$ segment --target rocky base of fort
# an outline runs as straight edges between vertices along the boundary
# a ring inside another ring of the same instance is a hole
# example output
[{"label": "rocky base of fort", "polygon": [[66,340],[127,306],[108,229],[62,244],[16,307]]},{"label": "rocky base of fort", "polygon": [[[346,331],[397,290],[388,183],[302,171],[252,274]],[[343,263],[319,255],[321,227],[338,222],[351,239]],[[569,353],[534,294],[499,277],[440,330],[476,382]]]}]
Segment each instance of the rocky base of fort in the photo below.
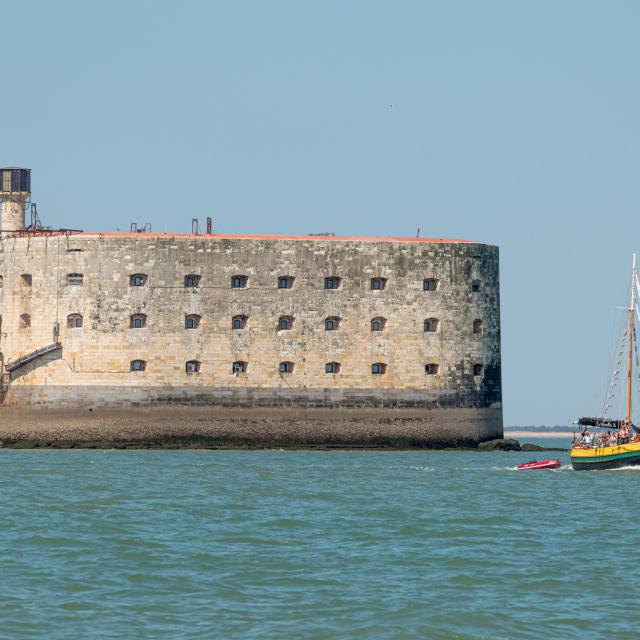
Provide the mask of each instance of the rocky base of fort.
[{"label": "rocky base of fort", "polygon": [[550,451],[567,451],[567,448],[557,447],[542,446],[532,443],[525,443],[521,445],[518,440],[510,438],[501,438],[480,442],[477,447],[480,451],[521,451],[525,452]]},{"label": "rocky base of fort", "polygon": [[0,448],[165,448],[169,449],[266,448],[379,448],[399,449],[420,448],[476,448],[480,442],[502,436],[502,418],[500,409],[451,409],[441,410],[399,409],[380,410],[368,409],[239,409],[215,407],[164,407],[160,408],[50,410],[0,409]]}]

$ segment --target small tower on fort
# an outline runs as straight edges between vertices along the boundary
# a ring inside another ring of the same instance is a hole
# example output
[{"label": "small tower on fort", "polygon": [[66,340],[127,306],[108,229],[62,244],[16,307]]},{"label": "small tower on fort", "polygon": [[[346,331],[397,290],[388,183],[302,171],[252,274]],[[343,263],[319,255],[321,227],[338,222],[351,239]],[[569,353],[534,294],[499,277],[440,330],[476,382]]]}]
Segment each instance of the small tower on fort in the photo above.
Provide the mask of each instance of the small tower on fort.
[{"label": "small tower on fort", "polygon": [[31,169],[12,167],[0,168],[0,230],[5,231],[17,231],[24,230],[26,226],[25,220],[26,210],[31,198],[31,188],[30,183]]}]

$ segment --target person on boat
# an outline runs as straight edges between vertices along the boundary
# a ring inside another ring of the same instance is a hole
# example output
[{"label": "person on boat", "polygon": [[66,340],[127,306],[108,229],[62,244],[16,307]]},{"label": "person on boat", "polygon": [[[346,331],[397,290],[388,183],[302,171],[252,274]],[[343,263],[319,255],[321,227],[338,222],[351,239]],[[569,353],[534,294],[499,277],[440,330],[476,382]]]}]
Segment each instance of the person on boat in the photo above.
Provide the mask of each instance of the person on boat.
[{"label": "person on boat", "polygon": [[629,441],[629,431],[627,426],[625,425],[624,425],[620,427],[618,434],[618,444],[627,444]]},{"label": "person on boat", "polygon": [[593,439],[591,434],[588,430],[586,426],[581,434],[582,436],[582,446],[585,447],[590,447],[592,444]]}]

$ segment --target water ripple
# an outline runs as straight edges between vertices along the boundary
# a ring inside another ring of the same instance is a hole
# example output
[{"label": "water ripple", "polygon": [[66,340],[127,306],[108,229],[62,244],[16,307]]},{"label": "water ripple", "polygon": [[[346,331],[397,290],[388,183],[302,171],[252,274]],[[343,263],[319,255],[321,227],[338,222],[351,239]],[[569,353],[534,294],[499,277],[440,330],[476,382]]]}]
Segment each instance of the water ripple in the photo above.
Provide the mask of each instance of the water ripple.
[{"label": "water ripple", "polygon": [[391,639],[631,638],[637,636],[636,593],[640,568],[620,552],[620,543],[635,548],[640,495],[624,486],[633,481],[636,470],[611,473],[569,473],[567,465],[555,472],[507,473],[524,460],[522,454],[457,452],[24,451],[1,450],[0,463],[0,638],[16,640],[45,636],[48,640],[123,638],[187,640],[208,638]]}]

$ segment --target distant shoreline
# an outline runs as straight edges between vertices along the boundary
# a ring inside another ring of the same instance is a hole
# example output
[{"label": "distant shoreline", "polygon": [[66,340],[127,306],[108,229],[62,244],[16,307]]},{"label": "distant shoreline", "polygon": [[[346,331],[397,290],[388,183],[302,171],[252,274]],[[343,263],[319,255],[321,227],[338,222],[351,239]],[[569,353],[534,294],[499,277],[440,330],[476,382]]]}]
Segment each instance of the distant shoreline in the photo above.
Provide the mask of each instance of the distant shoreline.
[{"label": "distant shoreline", "polygon": [[504,433],[505,437],[524,438],[533,438],[537,437],[552,438],[572,438],[575,434],[569,431],[565,432],[553,431],[537,431],[515,430],[505,430]]}]

